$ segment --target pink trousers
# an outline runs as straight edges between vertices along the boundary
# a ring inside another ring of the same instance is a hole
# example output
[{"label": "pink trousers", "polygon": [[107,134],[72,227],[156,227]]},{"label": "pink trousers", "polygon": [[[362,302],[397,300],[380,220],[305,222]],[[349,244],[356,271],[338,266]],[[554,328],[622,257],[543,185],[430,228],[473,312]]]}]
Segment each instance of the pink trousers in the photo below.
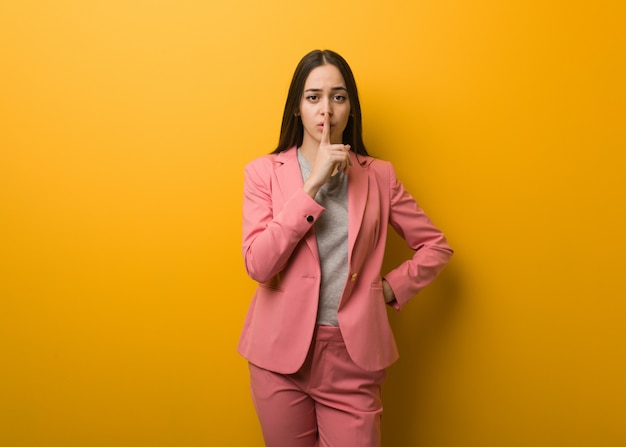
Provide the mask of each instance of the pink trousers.
[{"label": "pink trousers", "polygon": [[385,377],[385,370],[371,372],[365,371],[354,364],[346,350],[339,327],[318,326],[308,355],[302,368],[295,374],[284,375],[266,370],[249,363],[252,397],[261,426],[265,442],[268,447],[380,447],[380,426],[382,414],[381,388]]}]

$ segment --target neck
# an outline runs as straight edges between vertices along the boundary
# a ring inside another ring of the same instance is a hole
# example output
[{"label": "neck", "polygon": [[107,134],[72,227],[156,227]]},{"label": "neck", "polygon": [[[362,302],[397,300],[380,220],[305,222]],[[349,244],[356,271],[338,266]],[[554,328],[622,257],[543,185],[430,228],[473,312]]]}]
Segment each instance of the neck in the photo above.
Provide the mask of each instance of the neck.
[{"label": "neck", "polygon": [[309,141],[305,140],[299,148],[301,153],[312,166],[314,165],[319,147],[319,142],[312,141],[308,140]]}]

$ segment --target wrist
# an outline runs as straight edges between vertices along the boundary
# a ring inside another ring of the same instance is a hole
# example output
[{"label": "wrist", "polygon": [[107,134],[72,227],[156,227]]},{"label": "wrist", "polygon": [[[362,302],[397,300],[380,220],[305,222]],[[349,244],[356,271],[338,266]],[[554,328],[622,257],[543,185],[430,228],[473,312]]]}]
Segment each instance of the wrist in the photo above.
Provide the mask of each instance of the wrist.
[{"label": "wrist", "polygon": [[383,279],[382,282],[383,289],[383,293],[385,300],[386,303],[389,303],[395,300],[396,300],[395,294],[393,290],[387,280]]},{"label": "wrist", "polygon": [[308,195],[314,199],[321,186],[311,182],[308,180],[304,183],[303,188],[304,192]]}]

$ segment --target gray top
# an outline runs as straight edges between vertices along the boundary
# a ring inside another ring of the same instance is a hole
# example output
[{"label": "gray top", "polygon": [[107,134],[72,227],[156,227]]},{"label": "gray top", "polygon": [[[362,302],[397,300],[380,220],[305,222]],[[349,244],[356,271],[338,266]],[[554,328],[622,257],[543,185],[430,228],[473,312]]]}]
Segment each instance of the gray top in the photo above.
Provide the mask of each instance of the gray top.
[{"label": "gray top", "polygon": [[[317,320],[317,324],[323,325],[338,326],[337,309],[346,281],[348,273],[348,186],[347,177],[342,171],[329,178],[329,179],[317,193],[315,199],[325,210],[316,221],[314,226],[321,266],[321,282]],[[311,173],[312,167],[298,149],[297,153],[303,180],[306,181]]]}]

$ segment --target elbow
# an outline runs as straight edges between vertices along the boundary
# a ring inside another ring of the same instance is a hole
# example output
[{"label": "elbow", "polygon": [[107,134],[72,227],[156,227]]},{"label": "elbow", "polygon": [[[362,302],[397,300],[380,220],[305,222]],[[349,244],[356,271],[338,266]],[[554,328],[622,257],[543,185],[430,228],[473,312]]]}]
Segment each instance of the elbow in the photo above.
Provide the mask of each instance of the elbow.
[{"label": "elbow", "polygon": [[259,283],[267,283],[271,281],[272,277],[268,275],[262,274],[248,270],[248,276],[255,281]]},{"label": "elbow", "polygon": [[245,265],[246,271],[249,277],[254,280],[260,283],[267,282],[271,277],[267,273],[260,269],[251,262],[246,262]]},{"label": "elbow", "polygon": [[439,248],[439,252],[441,253],[443,258],[445,259],[445,263],[447,264],[451,259],[454,254],[454,250],[450,247],[446,245],[447,246]]},{"label": "elbow", "polygon": [[269,268],[269,264],[267,262],[263,262],[259,263],[255,261],[250,253],[247,253],[244,260],[245,264],[246,271],[249,277],[254,280],[260,283],[266,283],[270,281],[276,274]]},{"label": "elbow", "polygon": [[437,242],[437,243],[433,245],[433,248],[439,251],[443,255],[449,259],[454,255],[454,251],[450,246],[447,240],[443,234],[442,234],[440,238]]}]

